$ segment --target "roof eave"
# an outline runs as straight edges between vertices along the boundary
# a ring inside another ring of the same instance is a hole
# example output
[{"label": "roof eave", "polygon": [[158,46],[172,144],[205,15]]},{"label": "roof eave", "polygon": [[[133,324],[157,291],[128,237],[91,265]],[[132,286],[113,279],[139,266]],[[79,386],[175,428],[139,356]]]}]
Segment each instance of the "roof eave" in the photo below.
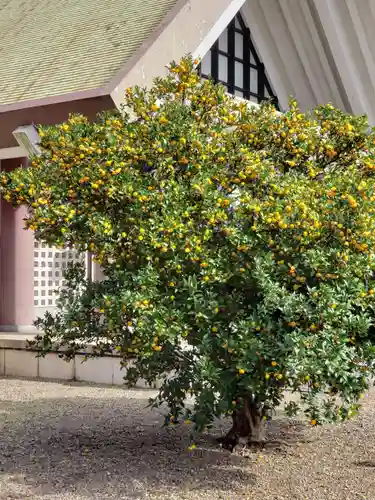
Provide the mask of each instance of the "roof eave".
[{"label": "roof eave", "polygon": [[5,113],[25,109],[45,106],[86,99],[108,96],[109,94],[107,88],[96,88],[83,91],[79,91],[58,95],[29,100],[20,101],[8,104],[0,104],[0,113]]}]

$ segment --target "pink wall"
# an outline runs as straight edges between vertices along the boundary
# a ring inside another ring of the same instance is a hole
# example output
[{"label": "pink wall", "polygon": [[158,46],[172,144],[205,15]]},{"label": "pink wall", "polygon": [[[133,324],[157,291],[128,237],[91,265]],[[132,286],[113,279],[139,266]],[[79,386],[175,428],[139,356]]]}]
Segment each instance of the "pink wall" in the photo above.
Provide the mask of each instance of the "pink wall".
[{"label": "pink wall", "polygon": [[[1,200],[0,211],[0,313],[0,330],[28,330],[34,319],[34,299],[33,280],[34,276],[33,263],[34,241],[32,232],[24,230],[24,219],[27,210],[23,207],[15,209],[5,200]],[[27,166],[27,158],[10,160],[2,160],[1,165],[1,170],[10,170],[22,164]]]},{"label": "pink wall", "polygon": [[[15,210],[9,203],[1,199],[0,204],[0,331],[18,331],[26,333],[30,332],[32,323],[35,317],[34,300],[34,244],[32,232],[23,230],[26,210],[22,207]],[[0,113],[0,148],[12,147],[18,145],[11,132],[19,126],[33,123],[45,125],[59,123],[67,119],[70,113],[81,113],[93,120],[99,111],[115,109],[111,96],[107,95],[95,98],[91,98],[39,107]],[[1,170],[10,170],[22,164],[27,166],[27,158],[1,160]]]},{"label": "pink wall", "polygon": [[4,148],[18,146],[17,142],[13,136],[12,133],[17,127],[33,123],[37,125],[52,125],[63,122],[68,118],[70,113],[79,113],[84,115],[91,119],[95,119],[99,111],[116,109],[110,96],[103,96],[101,97],[93,98],[48,105],[5,112],[0,112],[0,148]]}]

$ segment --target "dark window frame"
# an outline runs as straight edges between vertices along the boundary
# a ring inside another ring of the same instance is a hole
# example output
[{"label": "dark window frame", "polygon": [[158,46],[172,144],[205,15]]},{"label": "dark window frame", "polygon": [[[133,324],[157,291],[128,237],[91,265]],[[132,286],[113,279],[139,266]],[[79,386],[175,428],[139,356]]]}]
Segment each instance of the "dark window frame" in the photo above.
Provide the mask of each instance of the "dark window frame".
[{"label": "dark window frame", "polygon": [[[250,100],[252,96],[259,103],[266,100],[272,102],[278,110],[279,108],[278,99],[274,93],[266,74],[265,67],[258,55],[252,40],[250,31],[239,12],[226,28],[227,34],[227,52],[219,48],[219,41],[217,40],[210,49],[211,59],[211,71],[210,75],[202,73],[200,64],[198,70],[202,78],[207,79],[212,78],[216,83],[220,83],[226,86],[229,93],[233,94],[237,91],[242,93],[244,98]],[[227,57],[227,71],[228,75],[227,81],[219,80],[219,56]],[[235,62],[243,64],[243,81],[241,86],[235,84]],[[243,58],[236,56],[236,33],[241,34],[243,39]],[[250,82],[250,73],[251,69],[255,70],[257,74],[257,92],[251,91]],[[236,19],[240,28],[236,26]],[[251,62],[251,56],[255,62]]]}]

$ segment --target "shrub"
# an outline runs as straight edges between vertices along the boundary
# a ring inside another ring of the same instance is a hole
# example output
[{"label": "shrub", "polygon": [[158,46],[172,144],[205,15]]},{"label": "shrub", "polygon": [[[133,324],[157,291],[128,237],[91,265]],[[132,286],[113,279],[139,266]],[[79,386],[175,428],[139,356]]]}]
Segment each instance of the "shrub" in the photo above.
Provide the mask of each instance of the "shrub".
[{"label": "shrub", "polygon": [[[35,232],[36,238],[56,246],[74,245],[78,250],[92,252],[107,277],[99,283],[86,282],[81,268],[69,270],[67,288],[61,292],[58,312],[37,321],[44,333],[34,343],[44,352],[63,345],[68,359],[90,342],[94,344],[87,356],[99,356],[116,349],[126,366],[130,356],[136,360],[126,375],[131,384],[141,377],[151,382],[160,377],[164,381],[154,405],[165,403],[169,406],[168,422],[191,419],[199,430],[209,426],[217,416],[232,415],[233,425],[223,444],[231,449],[241,436],[255,442],[264,439],[264,423],[289,390],[302,394],[301,403],[312,424],[346,419],[355,414],[374,365],[373,328],[374,290],[374,137],[364,117],[349,116],[330,105],[320,106],[308,115],[301,112],[294,101],[283,115],[266,103],[257,108],[226,94],[224,88],[207,81],[201,82],[190,59],[171,64],[167,78],[156,79],[151,89],[128,88],[123,112],[101,115],[95,123],[74,114],[62,125],[41,129],[43,154],[32,161],[31,168],[2,173],[2,194],[13,206],[26,205],[31,211],[25,225]],[[299,410],[300,403],[290,403],[285,407],[291,415]],[[186,406],[186,395],[193,395],[193,407]]]}]

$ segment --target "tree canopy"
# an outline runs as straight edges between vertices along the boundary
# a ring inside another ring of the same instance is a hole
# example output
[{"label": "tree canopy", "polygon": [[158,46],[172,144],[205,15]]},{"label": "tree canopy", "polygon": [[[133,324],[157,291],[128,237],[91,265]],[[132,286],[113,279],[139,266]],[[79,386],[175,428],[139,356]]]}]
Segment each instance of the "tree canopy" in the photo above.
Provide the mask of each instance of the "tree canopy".
[{"label": "tree canopy", "polygon": [[[26,205],[30,213],[25,225],[35,232],[35,238],[54,246],[73,246],[80,251],[92,253],[106,275],[101,282],[86,282],[82,269],[74,268],[67,273],[67,287],[60,292],[59,311],[37,321],[44,333],[34,342],[44,353],[62,346],[67,359],[91,343],[87,356],[99,356],[116,350],[128,367],[126,375],[131,384],[141,377],[151,382],[158,378],[164,381],[154,404],[168,403],[168,421],[193,420],[198,430],[209,426],[216,417],[232,415],[233,427],[224,444],[232,448],[240,437],[262,440],[263,422],[282,401],[287,391],[300,393],[302,405],[312,424],[345,419],[355,414],[374,367],[374,291],[375,135],[369,131],[366,118],[347,115],[328,103],[305,115],[294,101],[283,114],[267,103],[257,107],[226,94],[225,88],[200,79],[188,57],[170,65],[168,77],[156,79],[151,89],[128,88],[122,112],[105,113],[94,122],[75,114],[64,124],[40,128],[42,154],[32,159],[30,169],[19,168],[1,176],[3,197],[15,206]],[[291,415],[299,410],[299,400],[285,405]],[[191,406],[185,402],[188,395],[193,396]]]}]

